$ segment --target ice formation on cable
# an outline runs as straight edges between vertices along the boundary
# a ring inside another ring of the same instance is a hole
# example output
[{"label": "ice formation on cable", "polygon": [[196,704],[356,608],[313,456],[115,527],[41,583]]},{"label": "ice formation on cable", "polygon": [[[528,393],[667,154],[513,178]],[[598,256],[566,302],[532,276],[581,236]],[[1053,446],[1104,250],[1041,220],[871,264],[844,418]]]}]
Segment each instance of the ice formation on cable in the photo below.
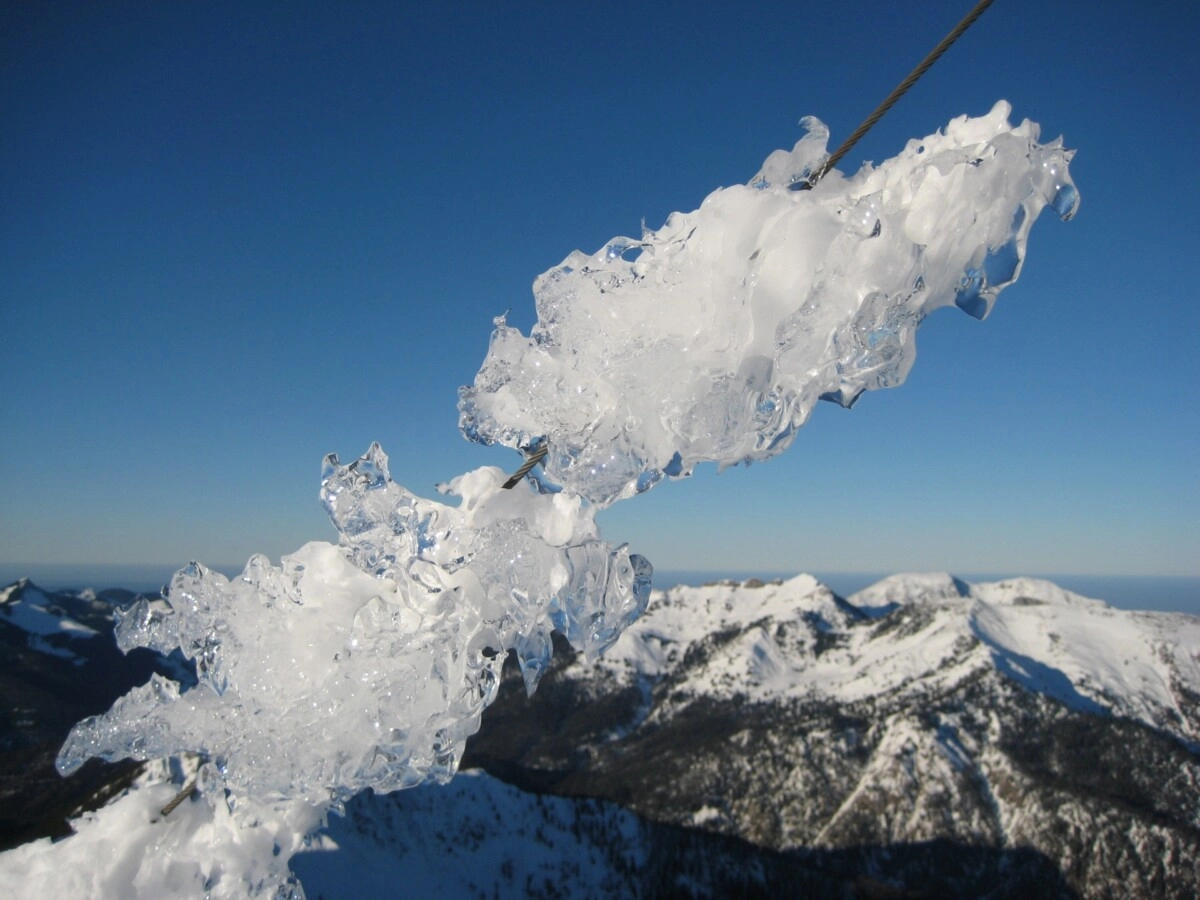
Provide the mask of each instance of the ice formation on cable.
[{"label": "ice formation on cable", "polygon": [[658,231],[646,231],[640,239],[615,238],[591,256],[577,251],[534,282],[538,320],[528,338],[499,318],[486,359],[472,386],[460,390],[460,426],[470,440],[527,448],[544,439],[549,444],[545,467],[550,480],[601,505],[647,490],[665,476],[687,476],[697,462],[712,461],[724,466],[769,458],[785,450],[820,398],[849,406],[865,391],[902,383],[915,357],[914,333],[925,316],[940,306],[956,305],[974,317],[986,317],[999,292],[1018,277],[1031,225],[1046,204],[1068,219],[1079,202],[1061,140],[1039,145],[1036,123],[1008,124],[1009,104],[1000,101],[986,117],[953,119],[943,131],[912,142],[895,158],[847,177],[833,171],[809,191],[806,178],[826,159],[827,128],[815,119],[805,119],[807,133],[790,152],[774,151],[750,183],[716,190],[692,213],[674,213]]},{"label": "ice formation on cable", "polygon": [[321,496],[339,533],[339,544],[310,543],[275,566],[256,556],[233,581],[195,564],[177,573],[161,601],[142,600],[119,618],[121,647],[180,648],[197,666],[200,684],[189,691],[158,677],[74,729],[58,758],[61,771],[73,771],[89,756],[154,758],[193,750],[209,761],[205,770],[245,809],[327,808],[366,787],[387,791],[452,776],[464,740],[477,729],[508,651],[514,650],[531,691],[549,660],[552,628],[587,654],[601,653],[645,607],[651,570],[646,560],[600,541],[593,510],[712,460],[722,465],[767,458],[784,450],[820,398],[850,405],[862,391],[900,384],[914,360],[913,332],[930,310],[953,304],[980,318],[1019,272],[1030,227],[1045,205],[1069,219],[1079,202],[1060,141],[1039,145],[1036,124],[1009,125],[1004,102],[984,117],[954,119],[943,132],[912,142],[896,158],[848,177],[833,171],[808,191],[806,177],[826,159],[826,129],[813,119],[793,151],[775,151],[748,185],[716,190],[694,213],[677,213],[638,240],[616,238],[595,255],[573,254],[534,284],[539,320],[528,338],[499,320],[483,368],[460,396],[461,428],[469,439],[524,448],[547,444],[546,472],[506,492],[499,469],[477,469],[444,486],[461,500],[456,507],[418,498],[391,480],[379,446],[347,467],[327,458]]},{"label": "ice formation on cable", "polygon": [[375,444],[366,456],[345,467],[328,457],[321,496],[341,537],[340,547],[314,541],[273,567],[261,556],[253,557],[240,577],[231,581],[194,563],[175,575],[163,601],[141,600],[118,618],[117,639],[123,651],[141,645],[165,652],[179,646],[196,664],[200,687],[181,694],[175,682],[158,677],[119,700],[109,712],[77,724],[59,755],[59,769],[70,773],[90,756],[155,758],[195,750],[210,757],[233,794],[271,805],[299,797],[314,803],[339,802],[366,787],[385,792],[453,776],[464,740],[478,729],[481,712],[494,695],[507,651],[514,648],[530,692],[551,658],[550,632],[557,627],[585,654],[599,654],[644,609],[650,590],[650,567],[642,558],[600,541],[588,507],[567,493],[539,494],[526,485],[502,491],[503,472],[487,467],[459,477],[444,488],[464,499],[458,508],[419,498],[391,480],[383,451]]}]

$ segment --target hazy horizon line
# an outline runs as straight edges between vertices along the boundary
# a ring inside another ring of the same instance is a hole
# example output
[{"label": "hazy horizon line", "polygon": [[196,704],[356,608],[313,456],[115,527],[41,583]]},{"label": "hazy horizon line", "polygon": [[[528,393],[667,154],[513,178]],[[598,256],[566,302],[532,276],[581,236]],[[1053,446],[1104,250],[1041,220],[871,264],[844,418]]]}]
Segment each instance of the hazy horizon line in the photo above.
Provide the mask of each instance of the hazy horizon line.
[{"label": "hazy horizon line", "polygon": [[[893,574],[944,572],[969,582],[980,583],[1022,577],[1044,579],[1066,590],[1124,609],[1200,614],[1200,575],[1126,575],[1035,572],[1031,571],[979,572],[910,568],[891,570],[816,570],[731,568],[723,569],[656,568],[653,587],[664,590],[679,585],[700,586],[707,583],[726,580],[744,581],[754,578],[765,581],[811,575],[840,596],[847,597]],[[45,590],[122,589],[143,593],[158,593],[181,566],[173,564],[131,563],[0,563],[0,587],[27,578]],[[232,578],[238,576],[244,565],[206,567]]]},{"label": "hazy horizon line", "polygon": [[[1057,571],[1033,570],[1011,567],[1003,570],[987,569],[975,570],[941,566],[910,566],[883,568],[877,566],[860,568],[790,567],[758,567],[736,566],[711,568],[654,565],[655,573],[710,575],[717,577],[783,577],[821,573],[839,575],[923,573],[945,572],[953,575],[997,578],[1032,577],[1140,578],[1147,579],[1200,579],[1200,573],[1122,572],[1106,572],[1063,570]],[[22,568],[48,570],[77,571],[141,571],[160,570],[173,573],[185,567],[191,561],[161,562],[74,562],[0,561],[0,572],[14,571]],[[240,574],[247,562],[210,563],[198,560],[205,568],[228,575]]]}]

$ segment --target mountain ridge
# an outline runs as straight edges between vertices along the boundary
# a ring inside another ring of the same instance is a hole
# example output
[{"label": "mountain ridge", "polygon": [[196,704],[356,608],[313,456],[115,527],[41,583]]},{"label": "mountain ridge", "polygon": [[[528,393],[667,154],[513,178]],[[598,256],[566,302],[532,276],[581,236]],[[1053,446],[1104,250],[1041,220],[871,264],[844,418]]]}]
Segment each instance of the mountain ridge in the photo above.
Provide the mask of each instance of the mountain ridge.
[{"label": "mountain ridge", "polygon": [[[1200,863],[1200,837],[1200,761],[1195,748],[1200,619],[1182,614],[1127,613],[1034,579],[1010,579],[976,586],[943,574],[893,576],[844,600],[811,578],[773,584],[724,582],[656,593],[645,615],[600,659],[590,664],[565,652],[528,702],[512,691],[490,708],[462,760],[528,789],[614,800],[652,819],[733,834],[766,847],[800,854],[947,841],[959,847],[1032,848],[1059,862],[1072,889],[1086,896],[1192,896],[1200,886]],[[887,868],[884,849],[858,856],[861,866]],[[926,856],[913,864],[928,874],[944,864]]]},{"label": "mountain ridge", "polygon": [[110,765],[93,759],[83,770],[64,780],[53,763],[70,727],[81,719],[107,710],[117,698],[155,673],[188,683],[195,683],[194,670],[178,651],[168,657],[140,648],[126,655],[117,648],[112,631],[114,607],[130,601],[135,594],[119,589],[47,592],[26,577],[0,589],[0,850],[39,836],[70,834],[67,820],[85,808],[91,808],[112,796],[112,786],[124,784],[141,766],[128,760]]},{"label": "mountain ridge", "polygon": [[[702,587],[677,587],[656,593],[649,609],[594,666],[616,678],[654,677],[682,653],[704,654],[711,662],[695,673],[691,690],[719,696],[724,691],[752,697],[820,695],[846,702],[899,687],[905,681],[965,676],[971,668],[994,666],[1029,689],[1089,711],[1123,715],[1170,732],[1193,747],[1200,733],[1193,697],[1200,694],[1200,618],[1180,613],[1154,613],[1120,610],[1039,579],[1019,578],[974,585],[947,573],[895,574],[843,600],[810,575],[779,583],[718,583]],[[729,632],[737,628],[740,639],[728,648],[712,638]],[[967,642],[977,643],[973,655],[955,652]]]}]

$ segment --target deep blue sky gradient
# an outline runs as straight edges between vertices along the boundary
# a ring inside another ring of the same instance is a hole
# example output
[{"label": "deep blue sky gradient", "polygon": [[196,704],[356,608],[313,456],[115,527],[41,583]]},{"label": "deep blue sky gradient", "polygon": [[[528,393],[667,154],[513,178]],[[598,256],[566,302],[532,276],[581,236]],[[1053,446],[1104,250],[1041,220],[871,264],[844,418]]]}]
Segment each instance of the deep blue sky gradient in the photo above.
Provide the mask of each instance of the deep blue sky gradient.
[{"label": "deep blue sky gradient", "polygon": [[[970,2],[853,2],[836,4],[266,3],[9,3],[0,10],[0,384],[0,562],[240,564],[256,550],[277,558],[308,540],[334,536],[316,498],[320,460],[330,450],[350,459],[378,439],[391,456],[393,477],[419,493],[476,465],[515,466],[514,453],[468,445],[457,432],[456,389],[475,375],[496,313],[527,329],[532,321],[531,281],[577,247],[588,251],[697,205],[713,188],[749,179],[772,148],[792,146],[802,115],[822,117],[838,143],[970,7]],[[1071,167],[1084,201],[1076,221],[1045,216],[1035,226],[1023,275],[984,324],[945,310],[921,328],[917,363],[905,387],[868,395],[850,412],[823,405],[782,459],[663,486],[601,515],[607,538],[627,542],[663,569],[826,571],[934,570],[1200,575],[1200,351],[1199,11],[1194,4],[1000,0],[855,149],[842,169],[885,158],[961,113],[984,114],[1000,97],[1080,151]]]}]

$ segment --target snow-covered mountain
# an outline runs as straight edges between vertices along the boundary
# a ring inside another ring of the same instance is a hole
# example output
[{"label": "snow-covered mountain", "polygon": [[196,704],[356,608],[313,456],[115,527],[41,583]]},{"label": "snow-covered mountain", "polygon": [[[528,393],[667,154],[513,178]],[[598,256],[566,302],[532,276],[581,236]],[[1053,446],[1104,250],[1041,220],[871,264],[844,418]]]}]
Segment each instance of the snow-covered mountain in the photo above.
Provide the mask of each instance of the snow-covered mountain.
[{"label": "snow-covered mountain", "polygon": [[[1052,697],[1076,710],[1133,719],[1193,742],[1200,740],[1200,659],[1200,619],[1186,615],[1123,611],[1064,590],[1049,582],[1024,578],[972,585],[946,574],[892,576],[844,600],[808,575],[772,584],[721,583],[698,588],[680,587],[657,596],[655,604],[597,664],[617,682],[650,686],[667,679],[676,694],[758,703],[817,700],[847,704],[887,695],[898,697],[948,690],[979,673],[997,670],[1034,692]],[[591,680],[580,661],[571,677]]]},{"label": "snow-covered mountain", "polygon": [[[489,711],[464,760],[530,789],[613,799],[652,819],[712,830],[803,856],[832,874],[870,872],[899,887],[936,886],[961,896],[1002,886],[1006,895],[1021,879],[1021,852],[1035,852],[1061,872],[1069,888],[1087,896],[1195,896],[1200,885],[1200,619],[1184,615],[1120,611],[1042,581],[1021,579],[974,585],[942,574],[894,576],[844,600],[807,575],[780,583],[721,583],[656,593],[646,614],[594,666],[577,659],[552,673],[530,701],[513,689]],[[989,848],[1008,861],[989,874],[967,859],[972,848]]]},{"label": "snow-covered mountain", "polygon": [[[1200,881],[1200,619],[1186,615],[1125,612],[1029,578],[976,585],[936,574],[894,576],[844,600],[807,575],[784,582],[728,582],[656,592],[646,613],[600,661],[584,662],[556,637],[555,662],[531,699],[511,659],[498,697],[466,751],[463,773],[451,783],[384,796],[360,795],[291,861],[308,897],[387,897],[404,888],[483,896],[960,896],[965,897],[1196,896]],[[91,783],[68,790],[44,772],[71,722],[114,698],[135,675],[111,645],[111,606],[121,595],[50,594],[22,581],[0,592],[1,685],[0,778],[4,801],[8,845],[56,830],[48,822],[89,798],[92,806],[118,794],[114,804],[77,822],[78,837],[58,844],[31,842],[0,856],[0,885],[49,893],[71,871],[75,895],[121,894],[129,876],[178,896],[239,896],[200,835],[230,828],[206,802],[188,802],[168,819],[156,811],[178,790],[156,768],[94,766]],[[123,867],[97,867],[105,847],[120,844]],[[149,655],[138,665],[176,671],[179,662]]]},{"label": "snow-covered mountain", "polygon": [[127,763],[108,766],[95,761],[67,780],[58,775],[53,762],[70,727],[83,717],[105,711],[115,699],[156,672],[186,683],[195,683],[194,672],[177,652],[168,658],[141,648],[125,656],[118,650],[112,635],[114,606],[129,602],[135,595],[125,590],[47,592],[25,578],[0,590],[0,849],[37,835],[68,833],[65,818],[90,801],[97,804],[131,776],[137,766]]},{"label": "snow-covered mountain", "polygon": [[[53,598],[25,578],[0,590],[0,632],[24,642],[29,648],[44,653],[70,659],[80,665],[85,663],[85,657],[80,655],[78,642],[97,637],[101,632],[106,613],[111,617],[109,605],[96,597],[93,591],[82,592],[76,595],[63,595]],[[89,620],[100,625],[100,630],[84,622]]]}]

